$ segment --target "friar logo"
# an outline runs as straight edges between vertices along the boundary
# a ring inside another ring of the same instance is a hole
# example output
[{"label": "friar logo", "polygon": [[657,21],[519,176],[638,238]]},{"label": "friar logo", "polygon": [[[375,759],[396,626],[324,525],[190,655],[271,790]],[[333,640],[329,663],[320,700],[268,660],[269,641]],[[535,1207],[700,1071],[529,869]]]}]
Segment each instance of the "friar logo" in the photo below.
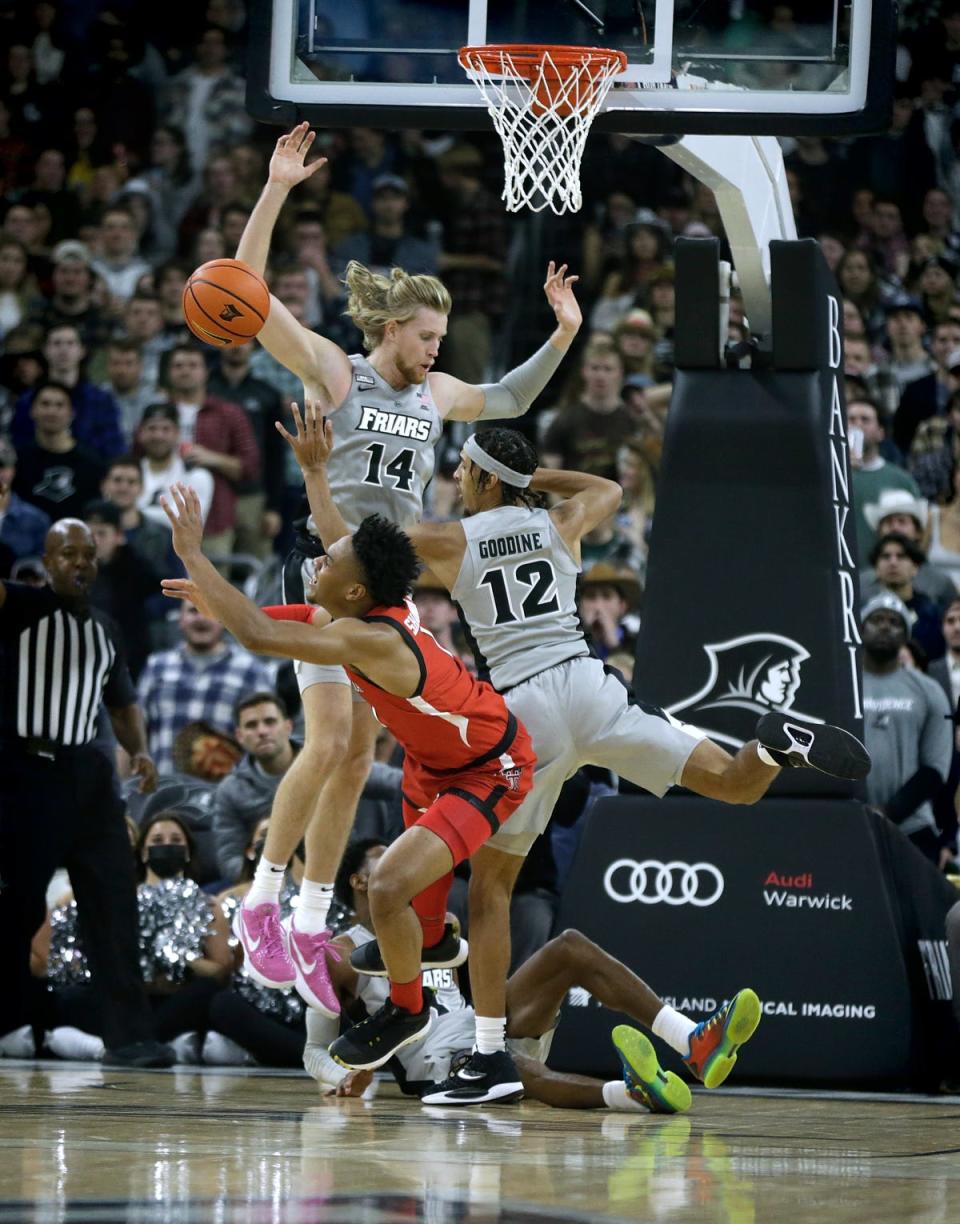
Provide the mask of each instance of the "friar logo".
[{"label": "friar logo", "polygon": [[747,634],[724,642],[702,646],[708,661],[708,675],[702,687],[691,696],[667,707],[667,712],[683,721],[694,723],[706,731],[710,736],[737,748],[753,736],[758,716],[774,710],[793,713],[809,722],[819,722],[823,720],[796,709],[794,703],[801,685],[801,667],[811,656],[802,645],[790,638],[775,634]]},{"label": "friar logo", "polygon": [[242,317],[242,312],[231,303],[226,303],[218,318],[226,322],[230,322],[237,318]]}]

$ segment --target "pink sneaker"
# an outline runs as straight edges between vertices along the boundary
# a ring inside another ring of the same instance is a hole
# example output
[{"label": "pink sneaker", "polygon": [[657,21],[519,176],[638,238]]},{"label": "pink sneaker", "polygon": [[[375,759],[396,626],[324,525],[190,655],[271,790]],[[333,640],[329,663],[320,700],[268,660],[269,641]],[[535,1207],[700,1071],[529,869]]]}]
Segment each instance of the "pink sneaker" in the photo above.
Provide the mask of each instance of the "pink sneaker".
[{"label": "pink sneaker", "polygon": [[331,932],[325,929],[316,935],[297,931],[292,916],[284,924],[288,937],[290,954],[296,975],[296,988],[302,999],[312,1008],[331,1018],[338,1017],[341,1009],[339,1001],[331,981],[327,961],[328,955],[337,961],[341,960],[341,952],[331,944]]},{"label": "pink sneaker", "polygon": [[280,919],[279,904],[272,902],[265,902],[251,909],[242,904],[236,911],[233,924],[234,932],[243,947],[247,973],[257,983],[268,988],[283,988],[296,984],[297,976]]}]

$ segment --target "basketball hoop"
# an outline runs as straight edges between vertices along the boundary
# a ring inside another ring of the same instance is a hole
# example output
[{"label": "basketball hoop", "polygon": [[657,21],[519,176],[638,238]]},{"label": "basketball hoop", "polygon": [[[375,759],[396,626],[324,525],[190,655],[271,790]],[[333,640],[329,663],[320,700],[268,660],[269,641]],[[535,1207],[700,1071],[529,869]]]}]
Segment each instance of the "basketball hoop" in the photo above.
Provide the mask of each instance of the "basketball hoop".
[{"label": "basketball hoop", "polygon": [[485,45],[461,48],[458,59],[463,68],[478,87],[504,147],[505,181],[503,197],[508,211],[515,212],[526,206],[536,213],[548,207],[558,214],[580,210],[581,205],[580,164],[589,129],[615,77],[628,67],[627,55],[617,50],[575,46],[522,45]]}]

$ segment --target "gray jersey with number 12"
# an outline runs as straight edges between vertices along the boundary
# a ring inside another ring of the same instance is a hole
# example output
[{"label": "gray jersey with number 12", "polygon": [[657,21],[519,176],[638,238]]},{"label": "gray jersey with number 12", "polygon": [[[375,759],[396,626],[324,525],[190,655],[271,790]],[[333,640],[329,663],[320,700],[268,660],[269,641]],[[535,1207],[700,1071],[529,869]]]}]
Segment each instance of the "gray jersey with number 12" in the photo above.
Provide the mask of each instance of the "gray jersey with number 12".
[{"label": "gray jersey with number 12", "polygon": [[462,522],[467,542],[464,558],[451,594],[461,608],[490,672],[492,685],[501,691],[571,658],[590,654],[576,612],[576,582],[580,567],[556,529],[547,510],[513,506],[504,506],[467,517]]}]

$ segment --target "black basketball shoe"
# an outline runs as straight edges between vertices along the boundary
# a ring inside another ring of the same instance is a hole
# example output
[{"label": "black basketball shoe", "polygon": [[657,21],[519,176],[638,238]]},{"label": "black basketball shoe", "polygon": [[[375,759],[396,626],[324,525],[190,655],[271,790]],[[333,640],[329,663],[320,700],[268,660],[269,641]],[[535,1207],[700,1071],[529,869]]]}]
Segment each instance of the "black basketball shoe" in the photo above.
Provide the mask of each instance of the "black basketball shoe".
[{"label": "black basketball shoe", "polygon": [[177,1062],[175,1051],[168,1045],[149,1039],[106,1050],[101,1060],[103,1065],[121,1068],[170,1068]]},{"label": "black basketball shoe", "polygon": [[371,1016],[355,1025],[335,1040],[329,1047],[329,1053],[339,1064],[354,1069],[373,1070],[386,1063],[399,1049],[422,1040],[429,1032],[436,1014],[426,1001],[420,1013],[412,1013],[398,1007],[389,1000]]},{"label": "black basketball shoe", "polygon": [[466,1060],[454,1060],[450,1073],[445,1081],[428,1089],[420,1098],[423,1105],[471,1105],[494,1101],[505,1103],[519,1101],[524,1095],[519,1073],[510,1054],[504,1051],[485,1055],[474,1050]]},{"label": "black basketball shoe", "polygon": [[841,728],[827,724],[812,724],[798,721],[785,714],[772,712],[761,717],[756,728],[757,739],[780,766],[787,767],[808,767],[838,778],[856,781],[864,779],[870,771],[871,759],[864,745],[855,737]]},{"label": "black basketball shoe", "polygon": [[[467,941],[459,935],[459,923],[446,923],[441,941],[432,947],[422,949],[421,969],[438,969],[459,967],[467,958],[469,949]],[[376,940],[372,940],[354,949],[350,957],[351,966],[358,972],[371,976],[387,976],[387,972]]]}]

